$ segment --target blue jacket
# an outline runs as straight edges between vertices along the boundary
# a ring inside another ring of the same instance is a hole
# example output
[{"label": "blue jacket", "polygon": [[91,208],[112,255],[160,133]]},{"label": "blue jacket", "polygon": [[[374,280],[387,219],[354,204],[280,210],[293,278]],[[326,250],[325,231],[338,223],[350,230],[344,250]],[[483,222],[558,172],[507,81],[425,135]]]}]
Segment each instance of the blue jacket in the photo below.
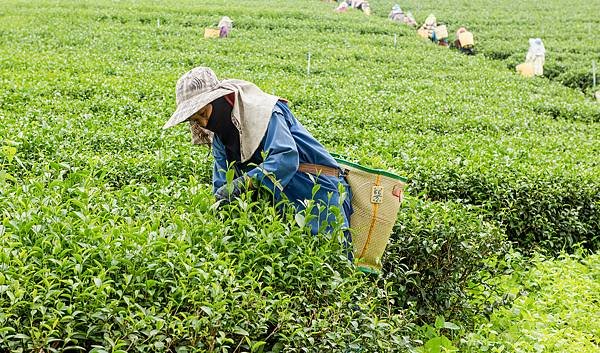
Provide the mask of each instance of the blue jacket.
[{"label": "blue jacket", "polygon": [[[263,161],[257,166],[247,166],[241,171],[271,189],[277,202],[282,199],[282,193],[294,204],[297,211],[305,209],[303,201],[313,199],[313,189],[315,182],[320,186],[314,196],[314,200],[325,207],[319,215],[317,208],[312,208],[316,219],[309,223],[313,234],[317,234],[320,226],[324,224],[330,229],[328,224],[335,219],[335,215],[330,212],[329,207],[334,206],[339,208],[343,217],[344,227],[348,229],[350,217],[352,213],[350,188],[343,177],[337,177],[322,175],[317,176],[297,171],[300,163],[318,164],[338,168],[338,164],[319,142],[307,131],[293,115],[286,103],[279,101],[275,106],[266,133],[252,159]],[[215,134],[213,141],[213,153],[214,157],[213,178],[213,187],[214,191],[226,183],[225,173],[228,165],[226,156],[225,147]],[[345,189],[346,197],[341,206],[338,184],[342,184]],[[265,173],[275,175],[275,184]],[[266,159],[261,158],[266,153]]]}]

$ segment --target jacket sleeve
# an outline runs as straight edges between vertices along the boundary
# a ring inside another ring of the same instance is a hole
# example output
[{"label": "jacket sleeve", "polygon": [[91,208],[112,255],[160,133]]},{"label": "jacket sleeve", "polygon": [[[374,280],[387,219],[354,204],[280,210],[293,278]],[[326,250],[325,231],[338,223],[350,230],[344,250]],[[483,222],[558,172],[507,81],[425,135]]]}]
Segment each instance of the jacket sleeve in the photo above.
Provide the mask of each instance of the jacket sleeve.
[{"label": "jacket sleeve", "polygon": [[213,194],[219,188],[226,183],[227,160],[226,157],[225,148],[223,144],[215,134],[213,137],[212,149],[214,158],[213,171]]},{"label": "jacket sleeve", "polygon": [[286,120],[283,112],[276,109],[273,113],[270,120],[264,140],[264,145],[263,150],[266,154],[263,163],[248,172],[248,175],[266,186],[274,192],[276,187],[279,191],[283,190],[297,172],[299,164],[299,155],[296,144]]}]

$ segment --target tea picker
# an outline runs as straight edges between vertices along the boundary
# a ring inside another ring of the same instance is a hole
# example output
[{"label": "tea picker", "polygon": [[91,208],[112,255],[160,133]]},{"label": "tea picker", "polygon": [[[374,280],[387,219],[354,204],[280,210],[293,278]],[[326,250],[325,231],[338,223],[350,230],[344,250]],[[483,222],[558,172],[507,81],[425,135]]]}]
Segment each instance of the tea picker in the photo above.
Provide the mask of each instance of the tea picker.
[{"label": "tea picker", "polygon": [[[290,201],[296,212],[307,211],[307,200],[313,200],[316,205],[308,210],[313,217],[306,217],[311,233],[315,235],[320,231],[331,232],[335,222],[341,221],[350,260],[357,254],[359,267],[366,271],[378,271],[381,267],[381,258],[395,222],[402,195],[405,179],[386,172],[368,169],[356,164],[335,158],[304,128],[291,112],[286,101],[276,96],[265,93],[252,83],[234,79],[218,80],[211,68],[197,67],[184,74],[178,81],[176,88],[176,110],[163,128],[169,128],[183,122],[189,122],[193,144],[211,144],[214,158],[213,169],[213,192],[219,206],[229,204],[246,192],[263,188],[268,189],[276,205],[285,200]],[[355,234],[354,253],[349,248]],[[357,229],[351,235],[350,226]],[[341,214],[341,219],[336,219],[336,213]]]},{"label": "tea picker", "polygon": [[529,49],[526,58],[525,62],[516,66],[516,71],[523,76],[526,77],[543,76],[543,66],[545,62],[545,48],[541,39],[539,38],[529,38]]},{"label": "tea picker", "polygon": [[434,32],[437,25],[437,22],[436,17],[432,14],[430,14],[426,19],[423,25],[418,29],[417,34],[423,38],[427,39],[428,38],[433,41],[434,41],[435,36],[435,32]]},{"label": "tea picker", "polygon": [[346,12],[350,6],[350,4],[346,1],[342,1],[334,11],[340,13],[342,12]]},{"label": "tea picker", "polygon": [[335,10],[337,12],[345,12],[350,8],[354,8],[363,11],[366,15],[370,15],[371,13],[371,9],[369,4],[368,1],[362,0],[342,0],[338,6]]},{"label": "tea picker", "polygon": [[370,15],[371,13],[371,9],[369,4],[368,1],[364,0],[352,0],[351,7],[363,11],[366,15]]},{"label": "tea picker", "polygon": [[525,63],[530,63],[533,67],[534,75],[539,76],[543,76],[543,68],[545,61],[545,48],[541,38],[529,38],[529,49],[526,58]]},{"label": "tea picker", "polygon": [[463,53],[469,55],[474,55],[474,43],[473,34],[464,27],[460,27],[456,33],[456,38],[453,44],[455,48],[459,49]]},{"label": "tea picker", "polygon": [[441,46],[447,47],[449,46],[448,39],[448,31],[446,25],[442,24],[437,26],[436,26],[433,32],[433,37],[431,38],[433,42]]},{"label": "tea picker", "polygon": [[414,17],[410,11],[408,11],[404,17],[403,21],[404,23],[405,24],[411,27],[416,27],[417,25],[417,23]]},{"label": "tea picker", "polygon": [[233,21],[227,16],[223,16],[220,20],[217,26],[219,28],[213,28],[209,27],[205,28],[204,33],[204,38],[227,38],[232,30],[233,25]]},{"label": "tea picker", "polygon": [[224,38],[228,37],[233,25],[233,21],[227,16],[223,16],[225,17],[222,17],[218,24],[219,30],[219,36],[220,38]]},{"label": "tea picker", "polygon": [[402,10],[398,4],[395,4],[389,14],[388,17],[390,20],[401,23],[404,23],[404,14]]},{"label": "tea picker", "polygon": [[[346,245],[350,246],[351,238],[348,230],[352,211],[351,201],[352,193],[339,164],[313,136],[304,128],[291,112],[286,101],[276,96],[265,93],[253,83],[235,79],[218,80],[211,68],[197,67],[182,76],[177,82],[176,93],[177,108],[163,128],[168,128],[184,122],[189,122],[193,144],[211,144],[214,158],[213,169],[213,191],[219,206],[228,204],[249,190],[268,189],[277,205],[281,200],[289,200],[297,213],[306,210],[306,200],[314,200],[315,206],[310,209],[311,217],[305,217],[312,234],[317,234],[320,230],[331,231],[336,220],[336,213],[341,213],[342,228],[346,235]],[[234,179],[227,183],[227,177],[232,174]],[[333,211],[333,207],[342,212]],[[233,167],[228,172],[228,165]]]}]

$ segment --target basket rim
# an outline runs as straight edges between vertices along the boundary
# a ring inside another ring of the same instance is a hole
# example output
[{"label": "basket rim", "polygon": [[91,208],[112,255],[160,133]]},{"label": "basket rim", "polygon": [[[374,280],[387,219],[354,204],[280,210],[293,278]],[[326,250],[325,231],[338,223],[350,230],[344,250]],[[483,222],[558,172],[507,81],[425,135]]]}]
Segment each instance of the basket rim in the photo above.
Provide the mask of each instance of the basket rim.
[{"label": "basket rim", "polygon": [[363,171],[380,175],[392,178],[398,180],[402,182],[407,183],[408,179],[405,177],[386,171],[381,169],[369,168],[353,162],[351,162],[343,158],[339,155],[333,153],[331,154],[338,163]]}]

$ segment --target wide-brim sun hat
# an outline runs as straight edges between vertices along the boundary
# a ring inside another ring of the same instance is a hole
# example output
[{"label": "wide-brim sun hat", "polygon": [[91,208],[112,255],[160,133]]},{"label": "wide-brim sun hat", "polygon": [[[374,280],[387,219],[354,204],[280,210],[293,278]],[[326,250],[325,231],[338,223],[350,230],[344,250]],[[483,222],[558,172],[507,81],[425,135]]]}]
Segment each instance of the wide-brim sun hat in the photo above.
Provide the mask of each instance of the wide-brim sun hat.
[{"label": "wide-brim sun hat", "polygon": [[232,26],[233,22],[228,16],[223,16],[219,22],[218,25],[218,27],[224,26],[225,25]]},{"label": "wide-brim sun hat", "polygon": [[176,110],[162,128],[165,129],[169,128],[186,121],[192,116],[213,101],[234,91],[220,87],[220,82],[215,74],[210,68],[204,67],[197,67],[182,75],[177,83],[176,90],[176,102],[177,106]]}]

